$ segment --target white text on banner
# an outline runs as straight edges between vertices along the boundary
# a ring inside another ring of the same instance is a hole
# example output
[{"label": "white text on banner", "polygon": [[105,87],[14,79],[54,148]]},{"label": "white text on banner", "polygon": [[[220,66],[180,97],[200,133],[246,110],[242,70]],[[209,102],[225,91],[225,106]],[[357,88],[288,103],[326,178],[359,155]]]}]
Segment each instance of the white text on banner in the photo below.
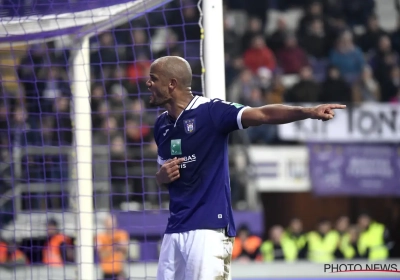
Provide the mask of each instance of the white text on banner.
[{"label": "white text on banner", "polygon": [[[279,135],[282,140],[301,141],[317,141],[340,142],[400,142],[400,105],[396,104],[378,103],[367,103],[362,105],[348,108],[344,110],[336,110],[336,115],[334,119],[328,122],[324,122],[313,120],[307,120],[278,126]],[[309,104],[300,104],[303,106],[312,106]]]}]

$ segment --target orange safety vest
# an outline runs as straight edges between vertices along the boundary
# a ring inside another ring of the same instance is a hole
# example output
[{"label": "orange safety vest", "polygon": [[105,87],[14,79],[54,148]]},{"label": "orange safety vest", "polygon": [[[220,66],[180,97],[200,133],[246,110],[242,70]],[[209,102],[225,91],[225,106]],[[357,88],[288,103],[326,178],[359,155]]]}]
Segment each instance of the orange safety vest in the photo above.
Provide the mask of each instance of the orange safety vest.
[{"label": "orange safety vest", "polygon": [[63,266],[64,262],[60,251],[60,247],[61,243],[72,244],[71,239],[63,234],[55,234],[57,235],[52,236],[48,242],[43,250],[43,263],[52,266]]},{"label": "orange safety vest", "polygon": [[26,258],[23,252],[18,249],[17,249],[13,252],[9,254],[8,247],[6,243],[2,242],[0,242],[0,263],[5,263],[9,261],[14,262],[18,259],[23,258],[25,259],[25,263],[28,264],[29,264],[29,262]]},{"label": "orange safety vest", "polygon": [[0,242],[0,263],[6,263],[7,261],[7,257],[8,251],[7,244],[3,242]]},{"label": "orange safety vest", "polygon": [[[232,255],[232,259],[234,259],[238,258],[241,254],[243,250],[244,250],[250,254],[254,253],[261,245],[262,241],[260,237],[255,236],[251,236],[246,239],[244,243],[242,243],[242,240],[238,237],[235,238]],[[256,257],[256,260],[261,260],[261,255]]]},{"label": "orange safety vest", "polygon": [[129,235],[126,231],[122,230],[115,230],[112,234],[106,233],[100,233],[97,237],[96,243],[99,253],[104,252],[109,256],[103,257],[103,258],[99,256],[101,269],[102,269],[103,273],[110,274],[119,274],[123,272],[124,265],[126,261],[126,255],[119,251],[114,248],[114,244],[125,243],[129,242]]}]

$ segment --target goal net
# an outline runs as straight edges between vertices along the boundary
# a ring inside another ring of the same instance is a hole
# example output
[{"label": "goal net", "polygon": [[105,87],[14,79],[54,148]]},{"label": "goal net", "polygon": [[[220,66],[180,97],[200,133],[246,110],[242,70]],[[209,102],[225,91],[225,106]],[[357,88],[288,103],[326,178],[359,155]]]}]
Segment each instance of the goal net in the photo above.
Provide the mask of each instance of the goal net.
[{"label": "goal net", "polygon": [[160,111],[148,107],[149,93],[146,86],[150,64],[156,58],[167,55],[176,55],[186,58],[193,68],[194,78],[192,87],[194,94],[201,94],[203,90],[201,44],[201,9],[197,0],[112,0],[1,0],[0,23],[0,273],[0,279],[103,279],[104,274],[121,274],[127,279],[154,279],[160,241],[168,218],[168,194],[155,183],[154,176],[157,169],[155,144],[153,140],[153,123]]}]

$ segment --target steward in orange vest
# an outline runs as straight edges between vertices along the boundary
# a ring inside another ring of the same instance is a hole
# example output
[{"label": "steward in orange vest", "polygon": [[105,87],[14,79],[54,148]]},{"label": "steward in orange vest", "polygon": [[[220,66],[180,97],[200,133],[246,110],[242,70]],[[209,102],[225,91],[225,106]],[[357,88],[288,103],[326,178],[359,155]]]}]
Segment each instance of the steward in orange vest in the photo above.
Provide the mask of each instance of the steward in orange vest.
[{"label": "steward in orange vest", "polygon": [[49,220],[47,224],[48,241],[46,243],[42,253],[43,263],[52,266],[62,266],[68,262],[72,262],[74,258],[73,246],[71,238],[61,233],[59,233],[58,224],[56,220]]},{"label": "steward in orange vest", "polygon": [[261,260],[261,255],[259,249],[262,243],[262,239],[254,235],[250,235],[250,232],[247,226],[242,225],[238,231],[238,235],[235,239],[233,248],[232,257],[233,260],[242,260],[246,261],[255,260]]},{"label": "steward in orange vest", "polygon": [[104,227],[105,225],[105,231],[97,235],[96,240],[96,245],[104,280],[118,280],[125,279],[124,268],[126,263],[128,250],[129,240],[129,234],[125,230],[117,229],[117,222],[115,216],[108,216],[105,220]]},{"label": "steward in orange vest", "polygon": [[0,264],[10,264],[14,265],[19,264],[29,264],[29,262],[23,252],[18,249],[14,243],[8,243],[2,240],[0,240]]}]

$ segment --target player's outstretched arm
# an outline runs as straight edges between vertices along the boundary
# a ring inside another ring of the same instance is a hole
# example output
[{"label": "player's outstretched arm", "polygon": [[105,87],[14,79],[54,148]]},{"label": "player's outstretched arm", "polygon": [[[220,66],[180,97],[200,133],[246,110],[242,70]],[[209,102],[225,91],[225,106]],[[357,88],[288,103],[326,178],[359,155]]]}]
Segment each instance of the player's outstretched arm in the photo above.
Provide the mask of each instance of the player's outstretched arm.
[{"label": "player's outstretched arm", "polygon": [[268,105],[260,107],[250,108],[246,109],[243,111],[241,119],[243,127],[258,126],[264,124],[283,124],[297,121],[311,118],[312,119],[318,119],[323,121],[327,121],[333,118],[335,114],[334,109],[343,109],[347,107],[345,105],[335,104],[323,104],[318,106],[312,107],[288,106],[286,105],[276,104],[274,105]]}]

